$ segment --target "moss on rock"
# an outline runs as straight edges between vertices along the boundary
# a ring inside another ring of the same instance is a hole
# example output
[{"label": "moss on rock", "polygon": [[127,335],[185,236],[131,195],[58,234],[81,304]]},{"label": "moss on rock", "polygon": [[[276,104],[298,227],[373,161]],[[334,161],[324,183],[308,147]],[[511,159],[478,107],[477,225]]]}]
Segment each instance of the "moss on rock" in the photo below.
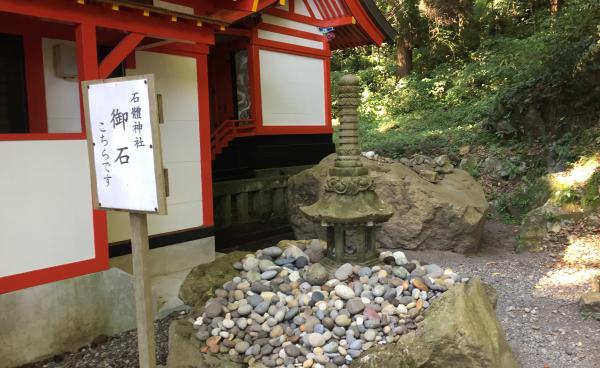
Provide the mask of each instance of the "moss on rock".
[{"label": "moss on rock", "polygon": [[469,283],[456,285],[432,304],[423,322],[417,330],[401,337],[397,344],[391,344],[368,353],[357,361],[356,366],[362,368],[466,368],[514,368],[519,367],[507,342],[502,328],[497,320],[487,288],[479,279],[473,279]]},{"label": "moss on rock", "polygon": [[179,293],[179,298],[186,304],[194,308],[201,308],[213,295],[215,290],[238,275],[239,271],[234,269],[233,264],[243,258],[249,252],[238,251],[234,251],[223,256],[210,263],[199,265],[192,269],[182,284]]}]

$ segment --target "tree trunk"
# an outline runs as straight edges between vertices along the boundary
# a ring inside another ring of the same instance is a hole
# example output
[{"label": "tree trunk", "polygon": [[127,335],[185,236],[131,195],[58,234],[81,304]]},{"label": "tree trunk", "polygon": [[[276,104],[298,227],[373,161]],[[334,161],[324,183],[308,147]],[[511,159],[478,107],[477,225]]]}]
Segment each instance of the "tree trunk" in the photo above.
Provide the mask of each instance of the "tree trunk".
[{"label": "tree trunk", "polygon": [[399,78],[401,78],[411,73],[412,68],[413,56],[413,51],[409,44],[403,39],[399,38],[396,43],[397,51],[397,74]]}]

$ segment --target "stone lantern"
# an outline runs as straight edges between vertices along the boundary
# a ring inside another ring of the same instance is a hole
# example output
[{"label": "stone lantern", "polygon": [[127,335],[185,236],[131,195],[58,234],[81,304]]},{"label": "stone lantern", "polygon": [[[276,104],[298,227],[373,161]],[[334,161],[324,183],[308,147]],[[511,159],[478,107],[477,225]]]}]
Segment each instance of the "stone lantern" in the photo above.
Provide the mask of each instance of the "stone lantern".
[{"label": "stone lantern", "polygon": [[300,210],[310,219],[326,227],[327,237],[327,245],[326,256],[323,262],[326,266],[334,267],[339,264],[348,262],[355,264],[370,265],[377,263],[378,257],[375,245],[375,226],[388,220],[393,214],[392,207],[383,202],[374,191],[374,182],[367,169],[361,162],[358,140],[358,126],[357,109],[360,102],[360,90],[358,77],[352,75],[344,75],[338,83],[339,96],[338,103],[341,109],[340,116],[339,142],[336,148],[336,157],[334,166],[329,169],[323,194],[317,202],[309,206],[301,207]]}]

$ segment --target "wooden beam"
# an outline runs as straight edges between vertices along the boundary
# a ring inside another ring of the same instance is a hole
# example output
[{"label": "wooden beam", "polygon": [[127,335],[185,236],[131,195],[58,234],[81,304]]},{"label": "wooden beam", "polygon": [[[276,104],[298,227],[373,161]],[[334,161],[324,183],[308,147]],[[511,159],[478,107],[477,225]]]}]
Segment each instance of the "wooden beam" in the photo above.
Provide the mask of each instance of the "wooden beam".
[{"label": "wooden beam", "polygon": [[58,21],[76,23],[86,23],[95,24],[99,27],[128,31],[127,32],[144,34],[151,37],[188,41],[212,45],[214,41],[213,30],[206,27],[199,27],[194,24],[189,24],[182,22],[173,22],[157,17],[144,17],[141,11],[126,10],[114,11],[109,8],[91,4],[81,5],[74,1],[68,0],[54,0],[50,2],[46,0],[0,0],[0,10],[6,12],[32,16]]},{"label": "wooden beam", "polygon": [[144,39],[144,35],[137,33],[130,33],[124,37],[106,57],[101,61],[99,68],[99,78],[104,79],[108,78],[109,76],[120,63],[123,62],[128,55],[135,50],[136,46]]}]

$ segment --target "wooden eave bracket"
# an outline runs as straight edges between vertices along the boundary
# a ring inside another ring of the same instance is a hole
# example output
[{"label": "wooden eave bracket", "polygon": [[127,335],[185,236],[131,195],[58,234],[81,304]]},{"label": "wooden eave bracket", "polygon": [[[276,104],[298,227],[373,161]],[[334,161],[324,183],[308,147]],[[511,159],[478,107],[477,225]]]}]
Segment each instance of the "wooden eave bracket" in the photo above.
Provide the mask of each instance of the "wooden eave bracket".
[{"label": "wooden eave bracket", "polygon": [[108,77],[120,63],[124,61],[127,56],[133,52],[145,36],[138,33],[130,33],[123,38],[114,48],[101,62],[98,69],[99,78],[104,79],[108,78]]}]

